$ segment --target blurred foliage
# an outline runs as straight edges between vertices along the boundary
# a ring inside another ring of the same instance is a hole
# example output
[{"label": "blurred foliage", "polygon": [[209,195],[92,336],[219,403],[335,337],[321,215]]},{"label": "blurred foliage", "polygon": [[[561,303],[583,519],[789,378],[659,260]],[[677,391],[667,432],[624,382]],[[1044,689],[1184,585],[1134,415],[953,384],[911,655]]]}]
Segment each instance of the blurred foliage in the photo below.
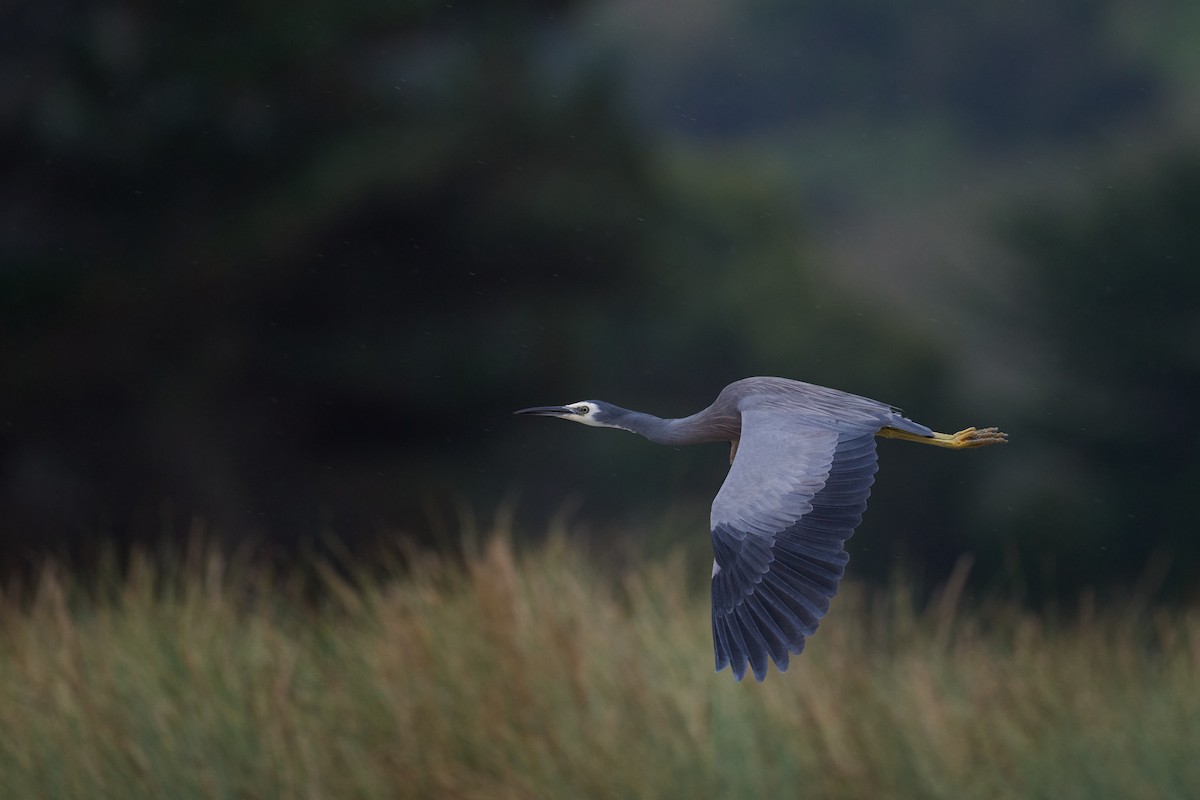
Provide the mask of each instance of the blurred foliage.
[{"label": "blurred foliage", "polygon": [[[730,24],[733,3],[703,2],[686,20],[656,7],[657,22],[705,29],[688,51],[666,36],[643,49],[662,69],[624,88],[620,63],[573,28],[595,5],[510,0],[498,3],[297,3],[283,13],[262,3],[150,6],[121,2],[24,4],[3,14],[0,77],[0,313],[0,556],[9,560],[65,543],[86,549],[99,533],[129,540],[176,535],[197,515],[233,537],[260,533],[288,543],[334,531],[352,542],[399,530],[430,542],[456,527],[445,515],[514,504],[523,529],[570,510],[602,532],[648,533],[664,515],[699,521],[727,466],[724,448],[658,449],[623,434],[587,432],[508,416],[518,407],[596,397],[670,417],[696,412],[731,380],[757,374],[782,374],[878,397],[941,429],[1006,422],[1012,406],[993,405],[998,418],[978,419],[940,342],[884,302],[912,278],[897,272],[868,299],[847,289],[818,245],[811,197],[842,203],[895,152],[919,175],[965,140],[983,150],[1067,141],[1153,106],[1159,87],[1138,46],[1110,48],[1111,13],[1075,1],[1012,12],[992,2],[980,6],[752,3]],[[979,573],[999,571],[1004,538],[1056,540],[1071,555],[1102,542],[1110,555],[1071,561],[1078,579],[1119,574],[1119,557],[1138,558],[1161,543],[1183,556],[1182,514],[1165,500],[1195,477],[1194,463],[1163,421],[1195,387],[1183,365],[1195,341],[1182,273],[1163,274],[1159,312],[1147,286],[1124,286],[1161,242],[1122,236],[1181,237],[1195,198],[1183,183],[1152,185],[1087,222],[1048,209],[1017,234],[1028,262],[1029,325],[1057,355],[1062,401],[1083,402],[1094,427],[1067,435],[1054,421],[1033,418],[1023,476],[1067,466],[1068,479],[1014,486],[1011,532],[976,512],[974,499],[997,459],[882,445],[884,472],[853,550],[860,576],[891,572],[899,555],[942,575],[966,546],[980,549]],[[1089,348],[1098,317],[1174,325],[1150,367],[1141,344],[1104,325],[1110,351],[1129,354],[1118,380]],[[841,152],[816,191],[797,191],[798,152],[814,142]],[[732,148],[660,135],[704,106],[699,128],[717,133],[759,128]],[[654,103],[660,130],[647,131],[628,102],[678,78]],[[1156,411],[1150,437],[1121,426],[1131,402]],[[910,135],[913,146],[875,149],[855,124],[877,136]],[[1104,227],[1105,212],[1138,222]],[[1188,242],[1169,245],[1185,265]]]},{"label": "blurred foliage", "polygon": [[[33,537],[101,525],[155,527],[163,498],[183,517],[197,510],[230,526],[312,531],[325,502],[342,511],[360,497],[364,474],[395,486],[404,482],[376,465],[400,452],[411,466],[443,453],[464,419],[495,408],[506,386],[551,384],[573,327],[570,310],[587,302],[620,303],[652,197],[641,155],[620,121],[604,78],[589,75],[552,94],[530,63],[534,40],[558,4],[485,5],[309,3],[280,16],[256,5],[142,7],[105,3],[78,15],[30,5],[6,22],[25,75],[6,106],[4,206],[13,223],[4,230],[3,355],[8,383],[2,499],[10,532]],[[563,330],[548,358],[531,358],[529,343],[547,330]]]},{"label": "blurred foliage", "polygon": [[[749,3],[708,0],[688,25],[671,20],[641,35],[661,41],[629,56],[646,62],[635,67],[646,79],[638,91],[644,113],[680,132],[724,136],[760,133],[762,129],[814,124],[842,129],[932,120],[968,145],[991,149],[1015,149],[1033,142],[1074,140],[1094,132],[1096,128],[1150,108],[1158,97],[1158,78],[1148,59],[1134,48],[1116,51],[1112,41],[1130,22],[1116,16],[1119,4],[1067,0],[1016,7],[1004,0],[895,2],[864,0],[755,0]],[[654,11],[643,12],[653,27]]]},{"label": "blurred foliage", "polygon": [[[6,103],[4,207],[3,354],[7,387],[0,503],[9,545],[104,533],[143,536],[184,529],[196,513],[232,532],[258,531],[293,538],[332,528],[350,537],[388,525],[420,529],[428,503],[458,495],[489,504],[527,475],[534,507],[573,488],[627,494],[630,508],[644,507],[663,485],[642,481],[663,463],[645,459],[603,483],[628,457],[603,442],[578,472],[523,446],[536,429],[512,424],[511,408],[600,390],[633,406],[635,385],[691,414],[729,380],[762,371],[871,387],[872,364],[893,372],[915,358],[936,372],[923,348],[886,339],[887,325],[847,325],[846,315],[862,315],[815,281],[788,207],[759,173],[658,162],[623,118],[603,68],[554,71],[538,59],[556,12],[544,4],[495,6],[301,5],[283,21],[259,6],[145,8],[109,3],[72,16],[30,5],[9,19],[14,61],[26,71]],[[842,354],[874,352],[849,369]]]},{"label": "blurred foliage", "polygon": [[1200,234],[1200,156],[1183,153],[1145,173],[1109,179],[1078,212],[1033,205],[1008,226],[1008,236],[1023,262],[1020,308],[1007,311],[1028,326],[1021,340],[1036,343],[1031,359],[1046,365],[1036,403],[1021,426],[1034,452],[1022,481],[1023,505],[1014,534],[1030,559],[1056,558],[1058,575],[1076,582],[1101,580],[1151,564],[1147,580],[1161,581],[1169,569],[1174,587],[1192,586],[1200,570],[1200,542],[1194,513],[1187,501],[1200,480],[1200,432],[1190,424],[1200,393]]}]

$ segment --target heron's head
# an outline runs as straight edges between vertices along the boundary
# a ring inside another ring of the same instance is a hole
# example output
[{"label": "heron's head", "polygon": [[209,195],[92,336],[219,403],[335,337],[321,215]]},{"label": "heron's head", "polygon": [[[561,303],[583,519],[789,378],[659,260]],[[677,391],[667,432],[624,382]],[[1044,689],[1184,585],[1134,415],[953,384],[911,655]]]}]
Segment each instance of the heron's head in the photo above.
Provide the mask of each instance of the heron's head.
[{"label": "heron's head", "polygon": [[602,401],[586,400],[559,406],[550,406],[536,407],[519,410],[513,413],[520,415],[529,415],[550,416],[598,427],[618,427],[614,422],[620,409]]}]

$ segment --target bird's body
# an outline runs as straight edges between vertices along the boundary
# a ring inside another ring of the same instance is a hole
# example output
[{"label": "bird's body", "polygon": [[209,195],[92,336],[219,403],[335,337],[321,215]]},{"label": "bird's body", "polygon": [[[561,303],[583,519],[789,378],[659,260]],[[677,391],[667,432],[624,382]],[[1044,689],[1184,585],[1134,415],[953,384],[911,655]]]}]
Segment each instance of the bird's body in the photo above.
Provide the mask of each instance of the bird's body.
[{"label": "bird's body", "polygon": [[597,401],[525,409],[516,413],[557,416],[597,427],[615,427],[634,432],[658,443],[673,445],[729,441],[731,468],[712,505],[711,525],[714,559],[712,576],[713,636],[717,670],[729,666],[740,681],[748,663],[758,680],[765,678],[768,657],[784,672],[791,654],[799,654],[828,609],[849,558],[843,545],[861,521],[876,469],[875,437],[896,438],[958,449],[1003,442],[1008,437],[994,429],[968,429],[952,435],[938,433],[901,415],[890,405],[842,391],[782,378],[754,377],[728,384],[709,407],[686,418],[664,419]]}]

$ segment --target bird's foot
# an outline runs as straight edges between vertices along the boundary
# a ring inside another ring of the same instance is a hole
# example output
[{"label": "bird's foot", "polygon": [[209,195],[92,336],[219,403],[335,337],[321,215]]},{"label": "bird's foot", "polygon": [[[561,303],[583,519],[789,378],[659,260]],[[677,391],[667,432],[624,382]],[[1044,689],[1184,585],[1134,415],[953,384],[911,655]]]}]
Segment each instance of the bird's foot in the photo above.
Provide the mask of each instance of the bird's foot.
[{"label": "bird's foot", "polygon": [[953,449],[960,449],[980,447],[989,445],[1006,443],[1009,436],[995,427],[980,429],[970,427],[950,435],[935,433],[934,437],[937,444]]},{"label": "bird's foot", "polygon": [[978,429],[972,427],[950,434],[935,432],[930,436],[921,435],[889,427],[885,427],[876,434],[883,438],[892,438],[951,449],[964,449],[1004,443],[1008,441],[1008,435],[993,427]]}]

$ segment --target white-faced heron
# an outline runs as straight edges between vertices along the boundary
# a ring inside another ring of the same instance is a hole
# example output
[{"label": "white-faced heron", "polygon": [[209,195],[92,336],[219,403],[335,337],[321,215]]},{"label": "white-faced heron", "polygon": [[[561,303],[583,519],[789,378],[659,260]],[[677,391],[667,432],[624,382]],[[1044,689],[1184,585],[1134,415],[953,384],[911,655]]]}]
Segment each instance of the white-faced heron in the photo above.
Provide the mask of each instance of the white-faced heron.
[{"label": "white-faced heron", "polygon": [[938,433],[901,415],[897,409],[875,400],[803,382],[773,377],[752,377],[727,385],[710,407],[685,418],[664,419],[594,400],[519,410],[517,414],[553,416],[593,426],[625,429],[657,443],[675,445],[724,441],[731,442],[731,468],[711,507],[711,533],[715,559],[712,572],[712,629],[717,671],[728,666],[740,681],[748,664],[759,682],[766,676],[768,655],[781,672],[787,669],[790,654],[798,655],[828,609],[849,558],[844,545],[861,521],[877,468],[875,437],[893,438],[954,449],[973,448],[1007,441],[1007,435],[994,428],[968,428],[953,434]]}]

